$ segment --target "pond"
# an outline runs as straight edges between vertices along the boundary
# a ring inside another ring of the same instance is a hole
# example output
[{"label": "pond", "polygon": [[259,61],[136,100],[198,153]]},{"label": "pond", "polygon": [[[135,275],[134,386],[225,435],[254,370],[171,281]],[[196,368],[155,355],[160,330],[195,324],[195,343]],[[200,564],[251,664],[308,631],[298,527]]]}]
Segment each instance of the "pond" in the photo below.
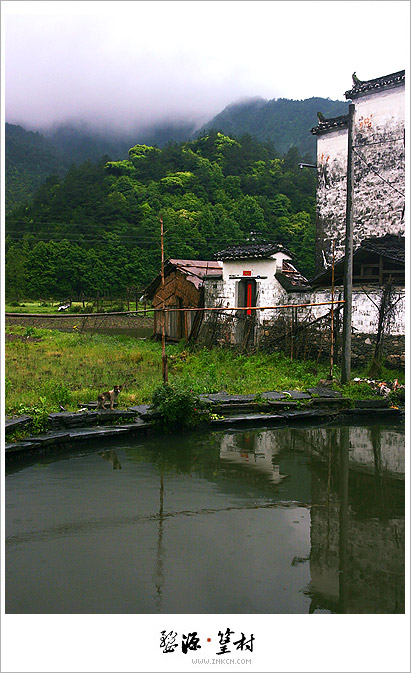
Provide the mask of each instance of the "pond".
[{"label": "pond", "polygon": [[83,446],[9,464],[6,470],[6,613],[166,613],[179,614],[242,613],[403,613],[404,605],[404,427],[376,424],[365,426],[230,430],[167,436],[151,435]]}]

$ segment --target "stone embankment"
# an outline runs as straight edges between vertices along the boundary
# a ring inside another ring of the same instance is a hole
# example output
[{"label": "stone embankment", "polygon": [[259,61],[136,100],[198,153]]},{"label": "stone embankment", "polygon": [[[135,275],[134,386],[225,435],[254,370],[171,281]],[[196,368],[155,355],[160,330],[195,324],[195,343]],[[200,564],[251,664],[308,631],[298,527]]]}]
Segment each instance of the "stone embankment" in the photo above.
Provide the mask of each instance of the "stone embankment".
[{"label": "stone embankment", "polygon": [[[400,421],[404,416],[404,411],[391,407],[385,398],[352,401],[344,398],[338,392],[325,388],[310,388],[306,392],[294,391],[271,391],[258,395],[230,395],[223,393],[205,395],[201,396],[204,407],[210,411],[210,426],[225,427],[257,425],[272,427],[303,422],[326,423],[359,419],[363,422],[366,417]],[[70,446],[75,442],[146,432],[155,428],[155,421],[158,416],[149,405],[138,405],[127,409],[97,410],[95,402],[83,406],[77,413],[64,412],[49,414],[46,433],[40,434],[32,434],[33,419],[27,415],[14,418],[6,418],[5,428],[6,438],[5,453],[7,460],[26,454],[36,454],[49,449]]]}]

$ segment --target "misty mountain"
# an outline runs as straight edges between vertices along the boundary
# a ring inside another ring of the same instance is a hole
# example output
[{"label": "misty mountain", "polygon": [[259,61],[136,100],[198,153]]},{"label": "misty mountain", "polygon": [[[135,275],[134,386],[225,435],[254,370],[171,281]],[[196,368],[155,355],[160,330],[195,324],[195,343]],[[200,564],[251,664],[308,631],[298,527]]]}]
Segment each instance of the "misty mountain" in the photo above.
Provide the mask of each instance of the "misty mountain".
[{"label": "misty mountain", "polygon": [[70,165],[74,163],[79,164],[87,160],[99,161],[103,155],[107,155],[114,160],[127,159],[129,149],[139,143],[156,146],[162,148],[170,142],[179,142],[184,141],[191,137],[195,130],[195,124],[188,122],[176,122],[165,122],[147,127],[136,126],[134,130],[121,134],[109,130],[101,131],[82,124],[61,125],[51,130],[43,132],[45,135],[57,149],[63,153]]},{"label": "misty mountain", "polygon": [[138,126],[122,135],[115,131],[94,129],[84,124],[66,124],[36,133],[11,124],[6,124],[6,208],[8,212],[17,205],[31,199],[38,186],[51,174],[63,175],[72,164],[80,164],[87,160],[95,162],[106,156],[113,160],[127,159],[129,149],[138,143],[164,148],[170,142],[176,143],[196,139],[204,129],[215,129],[237,139],[246,133],[261,142],[270,142],[281,157],[293,146],[306,158],[314,161],[316,142],[310,131],[317,123],[317,111],[321,111],[327,118],[345,114],[348,103],[318,97],[305,100],[271,99],[255,98],[232,104],[208,122],[200,131],[192,121],[167,121],[147,127]]},{"label": "misty mountain", "polygon": [[16,206],[31,200],[37,189],[45,181],[48,176],[54,174],[61,178],[72,164],[80,164],[87,160],[98,162],[103,155],[113,160],[127,159],[129,149],[138,143],[163,147],[170,142],[180,142],[194,136],[196,125],[192,122],[177,121],[157,124],[147,128],[138,127],[134,130],[122,135],[114,132],[95,130],[83,124],[65,124],[41,133],[26,130],[20,126],[6,123],[5,128],[5,175],[6,211],[9,212]]},{"label": "misty mountain", "polygon": [[289,150],[291,146],[295,146],[302,154],[308,154],[313,161],[316,156],[316,139],[309,131],[318,124],[317,111],[322,112],[325,117],[333,117],[348,113],[348,103],[319,97],[304,100],[275,99],[269,100],[255,98],[229,105],[204,126],[206,130],[212,128],[227,134],[231,137],[237,137],[246,133],[251,135],[261,142],[271,142],[279,153],[283,155]]}]

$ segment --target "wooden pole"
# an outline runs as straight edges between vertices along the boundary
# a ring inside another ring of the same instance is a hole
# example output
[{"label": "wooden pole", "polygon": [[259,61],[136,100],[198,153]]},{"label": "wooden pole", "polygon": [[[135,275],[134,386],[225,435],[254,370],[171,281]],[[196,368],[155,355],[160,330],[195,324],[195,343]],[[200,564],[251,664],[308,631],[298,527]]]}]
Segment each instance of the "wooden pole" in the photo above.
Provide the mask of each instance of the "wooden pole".
[{"label": "wooden pole", "polygon": [[331,342],[330,365],[330,378],[332,381],[333,377],[334,351],[334,283],[335,261],[335,240],[333,240],[332,253],[332,282],[331,297],[332,301],[331,308]]},{"label": "wooden pole", "polygon": [[160,217],[161,233],[161,274],[163,299],[162,310],[162,368],[163,382],[165,385],[168,381],[167,358],[165,348],[165,290],[164,267],[164,236],[163,219],[164,218]]},{"label": "wooden pole", "polygon": [[352,212],[353,190],[353,179],[354,175],[353,166],[353,154],[352,150],[353,142],[353,134],[355,105],[351,103],[349,109],[348,144],[347,171],[346,223],[345,253],[344,270],[344,295],[343,336],[342,361],[342,368],[341,381],[343,384],[348,383],[351,377],[351,341],[352,319],[352,280],[353,258],[353,223]]}]

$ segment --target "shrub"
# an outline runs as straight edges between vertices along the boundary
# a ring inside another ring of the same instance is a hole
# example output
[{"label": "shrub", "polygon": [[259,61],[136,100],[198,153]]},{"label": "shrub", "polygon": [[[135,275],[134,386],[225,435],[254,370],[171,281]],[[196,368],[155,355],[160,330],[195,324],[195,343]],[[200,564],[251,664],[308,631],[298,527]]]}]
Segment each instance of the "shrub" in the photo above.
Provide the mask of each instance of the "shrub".
[{"label": "shrub", "polygon": [[38,403],[32,406],[20,405],[17,410],[17,415],[25,414],[29,414],[32,418],[32,422],[33,430],[38,433],[45,431],[47,429],[48,421],[48,414],[49,416],[47,401],[45,397],[39,397]]},{"label": "shrub", "polygon": [[12,381],[8,378],[6,376],[5,381],[5,396],[7,397],[8,394],[12,387]]},{"label": "shrub", "polygon": [[405,403],[405,389],[406,388],[402,387],[395,390],[393,390],[389,393],[388,398],[389,401],[392,405],[397,406],[403,406]]},{"label": "shrub", "polygon": [[163,429],[170,432],[178,427],[182,429],[193,427],[199,420],[198,411],[200,407],[200,401],[198,396],[190,389],[178,383],[168,383],[160,386],[154,391],[152,399],[152,405],[155,411],[159,412],[159,422]]}]

